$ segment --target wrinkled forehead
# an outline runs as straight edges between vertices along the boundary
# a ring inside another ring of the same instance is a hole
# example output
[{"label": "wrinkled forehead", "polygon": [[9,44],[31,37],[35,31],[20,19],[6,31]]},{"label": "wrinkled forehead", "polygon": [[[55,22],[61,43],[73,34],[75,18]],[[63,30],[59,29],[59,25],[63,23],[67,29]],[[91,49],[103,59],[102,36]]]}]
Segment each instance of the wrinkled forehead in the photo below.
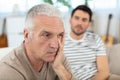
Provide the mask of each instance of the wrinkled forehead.
[{"label": "wrinkled forehead", "polygon": [[33,21],[37,30],[41,29],[39,30],[44,30],[47,31],[45,30],[52,32],[57,32],[55,33],[59,32],[57,33],[62,32],[64,32],[64,26],[62,20],[59,18],[54,16],[41,15],[37,16],[33,19],[35,21]]}]

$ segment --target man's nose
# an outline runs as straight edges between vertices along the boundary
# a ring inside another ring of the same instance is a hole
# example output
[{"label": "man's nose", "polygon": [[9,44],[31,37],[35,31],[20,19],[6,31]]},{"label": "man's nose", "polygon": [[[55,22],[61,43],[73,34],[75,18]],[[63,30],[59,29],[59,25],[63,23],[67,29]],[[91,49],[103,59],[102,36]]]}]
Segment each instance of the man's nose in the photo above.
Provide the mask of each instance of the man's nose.
[{"label": "man's nose", "polygon": [[80,19],[78,20],[78,24],[82,24],[83,21]]},{"label": "man's nose", "polygon": [[58,48],[58,38],[53,38],[50,42],[50,47],[54,48]]}]

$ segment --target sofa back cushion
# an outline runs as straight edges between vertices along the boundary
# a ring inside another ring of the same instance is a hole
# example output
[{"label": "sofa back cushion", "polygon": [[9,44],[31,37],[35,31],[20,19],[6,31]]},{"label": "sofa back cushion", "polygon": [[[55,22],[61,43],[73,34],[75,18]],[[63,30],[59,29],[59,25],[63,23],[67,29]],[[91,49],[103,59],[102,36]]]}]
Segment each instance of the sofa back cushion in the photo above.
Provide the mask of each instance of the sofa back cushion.
[{"label": "sofa back cushion", "polygon": [[110,73],[116,74],[120,75],[120,44],[116,44],[118,45],[114,45],[112,46],[107,48],[108,61],[109,63]]},{"label": "sofa back cushion", "polygon": [[13,47],[6,47],[4,48],[0,48],[0,60],[6,55],[13,49],[15,48]]}]

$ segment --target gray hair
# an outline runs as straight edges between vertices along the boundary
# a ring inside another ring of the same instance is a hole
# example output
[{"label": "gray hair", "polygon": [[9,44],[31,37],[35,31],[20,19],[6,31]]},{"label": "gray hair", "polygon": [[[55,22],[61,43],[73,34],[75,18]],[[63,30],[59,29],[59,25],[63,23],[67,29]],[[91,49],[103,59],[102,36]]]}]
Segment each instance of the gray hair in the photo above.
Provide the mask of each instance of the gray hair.
[{"label": "gray hair", "polygon": [[25,25],[27,29],[31,31],[33,29],[34,25],[32,19],[33,21],[34,16],[44,14],[42,15],[53,16],[60,18],[62,21],[62,16],[60,11],[58,9],[51,5],[47,3],[44,4],[40,4],[33,7],[29,10],[26,16],[26,18]]}]

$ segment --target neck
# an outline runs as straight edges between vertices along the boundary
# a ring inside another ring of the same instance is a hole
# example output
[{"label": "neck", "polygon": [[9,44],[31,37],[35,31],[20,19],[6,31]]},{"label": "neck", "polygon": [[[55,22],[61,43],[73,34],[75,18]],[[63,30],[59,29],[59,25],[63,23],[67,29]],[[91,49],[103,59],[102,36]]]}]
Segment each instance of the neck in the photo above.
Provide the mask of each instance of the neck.
[{"label": "neck", "polygon": [[44,64],[44,62],[43,61],[39,61],[32,58],[28,58],[30,59],[30,62],[35,71],[40,72],[41,71]]},{"label": "neck", "polygon": [[70,32],[70,35],[73,39],[78,40],[82,39],[84,34],[78,35],[74,34],[76,33]]},{"label": "neck", "polygon": [[31,60],[31,62],[30,60],[31,64],[35,71],[40,72],[42,70],[44,63],[45,62],[41,61],[37,62],[36,60]]}]

